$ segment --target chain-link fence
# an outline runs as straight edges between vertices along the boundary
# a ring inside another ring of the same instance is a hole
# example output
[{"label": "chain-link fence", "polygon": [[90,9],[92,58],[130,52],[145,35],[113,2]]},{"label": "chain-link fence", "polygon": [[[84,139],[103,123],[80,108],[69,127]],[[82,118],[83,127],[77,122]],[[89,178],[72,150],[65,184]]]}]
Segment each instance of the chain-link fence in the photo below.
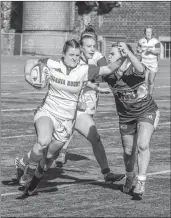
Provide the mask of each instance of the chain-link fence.
[{"label": "chain-link fence", "polygon": [[34,33],[30,34],[26,33],[15,33],[1,34],[1,54],[6,55],[54,55],[56,56],[61,55],[63,46],[66,40],[74,38],[74,39],[79,40],[79,36],[71,34],[66,32],[67,33],[47,34],[42,34]]},{"label": "chain-link fence", "polygon": [[[56,34],[48,33],[13,33],[1,34],[1,54],[6,55],[42,55],[55,56],[60,57],[62,52],[63,46],[66,40],[73,39],[79,40],[79,36],[66,32],[64,33],[54,33]],[[105,56],[108,56],[110,48],[112,43],[118,41],[126,41],[126,37],[122,36],[101,36],[100,38],[99,36],[98,46],[98,50],[102,52]],[[166,41],[161,41],[162,52],[161,53],[160,58],[163,59],[167,59],[171,58],[171,43],[170,41],[164,42]],[[131,43],[132,46],[134,50],[135,50],[137,42],[134,43]]]}]

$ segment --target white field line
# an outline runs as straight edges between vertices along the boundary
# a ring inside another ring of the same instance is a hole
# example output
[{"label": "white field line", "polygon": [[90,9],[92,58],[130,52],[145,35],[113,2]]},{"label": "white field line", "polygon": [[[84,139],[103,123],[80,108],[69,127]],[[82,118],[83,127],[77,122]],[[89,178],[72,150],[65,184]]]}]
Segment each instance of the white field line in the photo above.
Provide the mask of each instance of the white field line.
[{"label": "white field line", "polygon": [[[2,109],[1,112],[5,112],[20,111],[32,111],[36,109],[37,108],[11,108],[7,109]],[[113,103],[100,104],[97,106],[106,106],[115,105],[114,101]],[[170,102],[170,100],[168,99],[162,99],[160,100],[156,100],[154,101],[161,102]],[[97,113],[105,113],[112,112],[114,111],[97,111]],[[111,109],[114,110],[116,109]]]},{"label": "white field line", "polygon": [[[53,188],[61,189],[66,187],[70,187],[69,188],[80,184],[84,185],[89,184],[91,184],[99,182],[104,182],[104,180],[91,180],[93,181],[83,182],[73,184],[69,184],[54,186]],[[149,173],[147,173],[147,176],[159,175],[163,174],[167,174],[171,172],[170,170],[162,170],[164,171],[160,171]],[[1,194],[1,197],[5,197],[10,196],[19,195],[20,193],[20,196],[22,192],[8,192],[10,193],[5,193]],[[51,188],[53,187],[48,187],[46,188],[39,188],[38,191],[45,191],[53,189]]]},{"label": "white field line", "polygon": [[[29,137],[33,137],[36,135],[34,134],[26,134],[28,135],[24,135],[10,136],[6,136],[0,138],[2,139],[9,139],[18,138]],[[113,127],[109,128],[97,129],[98,131],[102,131],[115,130],[119,130],[119,128],[117,127]],[[160,122],[158,126],[161,126],[170,125],[170,122],[165,122],[167,123],[161,123],[160,125]]]},{"label": "white field line", "polygon": [[27,94],[45,94],[48,92],[36,91],[38,92],[33,91],[31,92],[23,92],[9,93],[10,92],[6,93],[7,92],[1,93],[1,96],[4,96],[12,94],[22,94],[20,95],[24,94],[22,95]]}]

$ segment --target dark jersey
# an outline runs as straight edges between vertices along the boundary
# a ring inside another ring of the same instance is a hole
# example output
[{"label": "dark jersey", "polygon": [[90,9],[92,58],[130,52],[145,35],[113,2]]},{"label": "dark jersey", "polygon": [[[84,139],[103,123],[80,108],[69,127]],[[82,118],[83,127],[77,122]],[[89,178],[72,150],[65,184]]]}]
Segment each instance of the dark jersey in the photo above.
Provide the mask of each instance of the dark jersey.
[{"label": "dark jersey", "polygon": [[116,73],[111,75],[104,78],[105,82],[107,82],[112,91],[115,98],[116,106],[119,117],[121,123],[127,121],[125,122],[129,122],[133,120],[141,115],[145,112],[157,109],[157,105],[156,104],[152,98],[152,96],[148,94],[147,85],[146,87],[145,80],[145,73],[146,69],[144,66],[144,72],[142,73],[136,71],[136,70],[131,63],[129,65],[126,71],[122,72],[118,70]]}]

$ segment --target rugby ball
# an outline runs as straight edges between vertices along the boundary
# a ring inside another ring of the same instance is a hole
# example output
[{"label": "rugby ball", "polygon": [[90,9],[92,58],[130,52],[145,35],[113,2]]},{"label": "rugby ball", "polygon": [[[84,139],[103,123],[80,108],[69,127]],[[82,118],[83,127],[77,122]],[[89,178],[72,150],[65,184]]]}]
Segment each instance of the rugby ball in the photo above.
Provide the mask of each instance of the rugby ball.
[{"label": "rugby ball", "polygon": [[46,86],[48,82],[49,74],[50,76],[50,71],[48,67],[44,64],[43,63],[39,63],[37,64],[31,69],[31,73],[30,73],[33,86],[35,84],[40,84],[40,83],[42,84],[42,88]]}]

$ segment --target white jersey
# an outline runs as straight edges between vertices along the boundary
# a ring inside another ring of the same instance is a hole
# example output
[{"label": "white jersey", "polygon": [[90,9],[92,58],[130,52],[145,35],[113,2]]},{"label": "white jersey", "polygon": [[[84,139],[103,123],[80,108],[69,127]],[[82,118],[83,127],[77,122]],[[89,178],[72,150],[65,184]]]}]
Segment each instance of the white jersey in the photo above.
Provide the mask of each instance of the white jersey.
[{"label": "white jersey", "polygon": [[143,51],[141,54],[141,58],[142,58],[141,62],[148,67],[154,68],[154,69],[158,67],[158,56],[150,53],[151,54],[147,53],[146,54],[146,49],[149,48],[155,49],[155,45],[161,42],[155,38],[153,38],[149,40],[145,39],[147,38],[144,38],[140,39],[138,44],[140,45]]},{"label": "white jersey", "polygon": [[51,75],[50,77],[48,89],[49,89],[47,94],[40,107],[47,111],[52,115],[55,117],[60,117],[66,119],[74,119],[75,117],[76,109],[79,96],[81,90],[84,82],[91,80],[99,75],[99,68],[98,68],[94,66],[83,65],[79,65],[73,69],[72,68],[68,74],[68,70],[69,70],[62,60],[58,62],[48,59],[47,64],[47,65],[50,69]]}]

